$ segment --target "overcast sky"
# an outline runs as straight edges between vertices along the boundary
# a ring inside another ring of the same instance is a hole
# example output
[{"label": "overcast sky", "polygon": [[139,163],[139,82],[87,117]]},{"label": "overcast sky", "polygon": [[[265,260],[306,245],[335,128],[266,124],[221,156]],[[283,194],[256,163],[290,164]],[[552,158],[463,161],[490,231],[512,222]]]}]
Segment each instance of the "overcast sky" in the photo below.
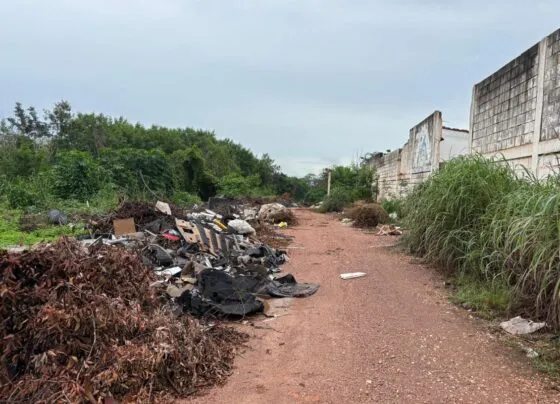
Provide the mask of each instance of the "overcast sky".
[{"label": "overcast sky", "polygon": [[101,112],[148,124],[213,129],[219,137],[228,137],[261,154],[267,152],[290,174],[302,175],[336,163],[348,162],[357,154],[400,147],[407,139],[409,129],[436,109],[442,111],[445,125],[467,128],[472,86],[559,27],[560,1],[480,0],[229,0],[0,0],[0,117],[10,114],[16,101],[42,109],[61,99],[68,99],[76,112]]}]

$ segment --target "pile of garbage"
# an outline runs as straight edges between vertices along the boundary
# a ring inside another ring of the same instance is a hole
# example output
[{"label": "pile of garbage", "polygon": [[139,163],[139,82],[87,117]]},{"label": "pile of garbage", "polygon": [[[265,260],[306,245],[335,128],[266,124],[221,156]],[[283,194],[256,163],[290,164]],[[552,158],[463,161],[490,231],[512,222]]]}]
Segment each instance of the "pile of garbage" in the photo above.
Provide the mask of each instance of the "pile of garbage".
[{"label": "pile of garbage", "polygon": [[0,316],[2,323],[0,330],[0,398],[8,402],[99,402],[110,397],[118,400],[145,402],[156,400],[169,401],[168,396],[184,397],[197,391],[202,387],[224,382],[231,369],[236,350],[246,341],[247,335],[220,325],[204,325],[190,316],[174,314],[169,306],[152,286],[157,276],[144,266],[136,253],[102,244],[86,246],[74,240],[62,239],[52,245],[43,245],[23,253],[0,253]]},{"label": "pile of garbage", "polygon": [[216,318],[238,318],[265,311],[267,297],[306,297],[315,293],[320,285],[298,283],[292,275],[280,275],[280,266],[288,260],[286,250],[270,246],[257,238],[257,229],[269,239],[285,242],[290,240],[275,229],[290,218],[291,212],[284,206],[248,206],[218,197],[207,205],[187,212],[160,201],[156,205],[130,201],[105,217],[92,218],[89,223],[90,235],[77,240],[64,238],[55,243],[0,253],[0,398],[9,402],[102,401],[107,398],[125,401],[171,400],[168,396],[181,397],[196,393],[204,387],[222,383],[231,371],[236,350],[242,347],[248,336],[216,322]]},{"label": "pile of garbage", "polygon": [[[216,198],[209,203],[223,214],[207,209],[185,212],[183,218],[174,217],[168,204],[158,202],[154,209],[159,213],[153,215],[138,211],[142,225],[136,227],[136,217],[114,220],[113,233],[120,237],[113,239],[100,238],[81,241],[86,244],[111,244],[122,243],[125,247],[139,252],[145,265],[160,279],[152,285],[166,292],[169,297],[185,311],[197,317],[220,317],[243,316],[263,311],[265,306],[262,298],[279,297],[305,297],[314,294],[320,286],[313,284],[299,284],[292,275],[279,276],[280,266],[289,259],[285,250],[274,248],[256,239],[256,231],[249,221],[269,229],[273,223],[287,219],[293,213],[281,204],[269,204],[256,208],[241,208],[231,201]],[[155,220],[146,221],[145,216]]]}]

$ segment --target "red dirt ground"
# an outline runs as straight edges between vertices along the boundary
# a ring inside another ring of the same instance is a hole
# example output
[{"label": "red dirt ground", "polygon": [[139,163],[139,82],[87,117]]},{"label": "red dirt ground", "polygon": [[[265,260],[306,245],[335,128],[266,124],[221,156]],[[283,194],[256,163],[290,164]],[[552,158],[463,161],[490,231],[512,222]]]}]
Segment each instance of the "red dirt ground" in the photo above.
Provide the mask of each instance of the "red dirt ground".
[{"label": "red dirt ground", "polygon": [[[291,262],[282,269],[294,274],[299,282],[317,282],[322,285],[317,294],[309,298],[285,301],[290,305],[288,314],[265,323],[255,319],[255,324],[275,328],[263,330],[245,326],[254,337],[250,342],[250,349],[237,359],[234,373],[225,386],[212,389],[205,396],[186,401],[190,403],[352,403],[369,402],[392,403],[549,403],[560,402],[560,393],[550,388],[550,383],[533,369],[526,358],[497,340],[484,324],[465,311],[449,303],[441,278],[432,270],[415,263],[413,258],[393,252],[384,247],[397,243],[395,238],[374,236],[345,226],[333,218],[304,210],[297,210],[300,226],[285,231],[296,238],[290,249]],[[367,272],[367,277],[341,281],[340,272]]]}]

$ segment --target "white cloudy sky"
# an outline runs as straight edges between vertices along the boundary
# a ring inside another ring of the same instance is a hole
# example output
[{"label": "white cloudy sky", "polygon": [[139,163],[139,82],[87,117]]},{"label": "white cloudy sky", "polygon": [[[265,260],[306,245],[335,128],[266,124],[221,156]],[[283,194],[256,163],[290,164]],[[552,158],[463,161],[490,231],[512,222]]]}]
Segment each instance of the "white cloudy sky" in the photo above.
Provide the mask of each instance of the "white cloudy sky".
[{"label": "white cloudy sky", "polygon": [[358,153],[398,148],[405,142],[409,128],[437,109],[442,110],[445,125],[467,128],[472,85],[559,27],[560,4],[558,0],[533,1],[509,0],[229,0],[0,0],[0,116],[9,115],[16,101],[42,109],[61,99],[68,99],[75,110],[100,112],[150,124],[213,129],[219,137],[231,137],[259,154],[267,152],[290,174],[302,175],[332,164],[349,161]]}]

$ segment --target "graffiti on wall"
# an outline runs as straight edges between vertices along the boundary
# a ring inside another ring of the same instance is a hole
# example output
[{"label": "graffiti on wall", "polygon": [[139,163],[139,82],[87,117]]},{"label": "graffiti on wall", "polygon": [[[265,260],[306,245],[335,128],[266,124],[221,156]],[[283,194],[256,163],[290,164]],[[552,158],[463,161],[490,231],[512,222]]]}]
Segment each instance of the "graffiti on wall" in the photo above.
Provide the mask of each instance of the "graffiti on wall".
[{"label": "graffiti on wall", "polygon": [[430,166],[432,154],[430,138],[427,125],[422,125],[419,129],[416,135],[415,163],[414,167],[423,167]]}]

